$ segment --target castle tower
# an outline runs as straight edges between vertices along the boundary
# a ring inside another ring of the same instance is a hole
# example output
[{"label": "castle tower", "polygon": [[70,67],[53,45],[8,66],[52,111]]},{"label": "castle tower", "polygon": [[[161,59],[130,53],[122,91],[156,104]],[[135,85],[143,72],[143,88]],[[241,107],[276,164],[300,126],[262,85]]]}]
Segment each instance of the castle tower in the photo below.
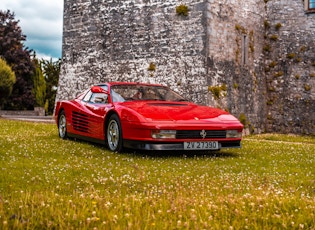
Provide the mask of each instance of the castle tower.
[{"label": "castle tower", "polygon": [[[180,3],[175,0],[64,0],[64,25],[62,66],[58,90],[57,99],[68,99],[95,83],[111,81],[125,81],[159,83],[169,86],[195,102],[225,109],[241,119],[246,125],[248,131],[259,132],[272,131],[276,125],[285,126],[284,118],[292,117],[292,124],[298,124],[294,119],[296,111],[281,117],[276,100],[271,106],[270,101],[274,96],[271,90],[271,72],[266,71],[271,61],[285,55],[284,46],[301,39],[306,34],[305,43],[313,34],[311,29],[314,24],[313,14],[306,14],[304,3],[299,0],[279,1],[246,0],[186,0]],[[309,23],[308,27],[304,25],[299,36],[290,37],[290,32],[294,29],[289,22],[278,31],[279,40],[269,41],[274,27],[266,28],[268,23],[273,26],[279,21],[285,22],[291,13],[291,8],[300,12],[299,21]],[[289,83],[279,89],[282,109],[288,105],[285,95],[294,85]],[[301,92],[301,97],[307,96],[309,103],[314,103],[314,87],[308,92]],[[307,62],[311,63],[314,49],[308,48]],[[296,128],[294,132],[310,132],[310,128]],[[310,84],[314,81],[303,80],[303,84]],[[295,71],[287,69],[286,76]],[[180,5],[184,11],[175,11]],[[274,48],[266,52],[268,45]],[[308,65],[310,73],[313,67]],[[189,12],[184,12],[187,6]],[[276,8],[281,14],[277,15]],[[281,63],[277,68],[286,64]],[[290,62],[285,61],[289,67]],[[304,66],[297,67],[302,70]],[[284,132],[283,128],[278,130]]]}]

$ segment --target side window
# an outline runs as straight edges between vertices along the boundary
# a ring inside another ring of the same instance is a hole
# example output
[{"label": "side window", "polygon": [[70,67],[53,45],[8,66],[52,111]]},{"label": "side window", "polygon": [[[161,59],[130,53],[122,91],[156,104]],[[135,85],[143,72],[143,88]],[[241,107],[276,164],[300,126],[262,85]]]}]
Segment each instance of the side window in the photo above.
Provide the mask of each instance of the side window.
[{"label": "side window", "polygon": [[82,100],[86,102],[88,102],[90,100],[92,93],[91,91],[88,91]]},{"label": "side window", "polygon": [[108,95],[104,93],[93,93],[89,101],[91,103],[105,104],[108,103]]},{"label": "side window", "polygon": [[102,88],[106,91],[108,91],[108,86],[106,85],[101,85]]},{"label": "side window", "polygon": [[315,10],[315,0],[309,0],[309,9],[311,10]]}]

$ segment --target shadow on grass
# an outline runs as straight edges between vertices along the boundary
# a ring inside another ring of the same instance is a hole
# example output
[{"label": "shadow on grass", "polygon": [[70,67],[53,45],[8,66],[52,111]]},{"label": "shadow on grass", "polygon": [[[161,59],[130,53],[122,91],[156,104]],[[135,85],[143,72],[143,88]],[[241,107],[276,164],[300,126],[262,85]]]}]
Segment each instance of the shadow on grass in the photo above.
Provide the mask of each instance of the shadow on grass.
[{"label": "shadow on grass", "polygon": [[131,155],[142,157],[155,158],[197,158],[195,157],[202,158],[236,158],[240,155],[238,154],[227,150],[221,151],[182,151],[178,150],[166,151],[149,151],[141,150],[125,149],[123,152],[118,154]]},{"label": "shadow on grass", "polygon": [[[235,158],[239,157],[239,154],[232,151],[228,149],[222,150],[213,151],[209,150],[199,150],[194,151],[176,150],[146,150],[128,149],[124,148],[122,152],[116,152],[116,154],[125,155],[127,156],[130,155],[138,157],[155,158],[197,158],[195,157],[202,158]],[[67,140],[80,143],[84,143],[95,147],[96,148],[102,149],[110,152],[110,151],[106,145],[75,138],[67,138]]]}]

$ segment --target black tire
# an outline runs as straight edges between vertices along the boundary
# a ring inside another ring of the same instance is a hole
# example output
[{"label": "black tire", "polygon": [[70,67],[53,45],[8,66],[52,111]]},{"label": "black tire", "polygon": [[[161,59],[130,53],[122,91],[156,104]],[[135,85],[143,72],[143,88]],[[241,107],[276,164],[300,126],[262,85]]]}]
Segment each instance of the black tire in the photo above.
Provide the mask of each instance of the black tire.
[{"label": "black tire", "polygon": [[122,134],[121,125],[119,117],[115,114],[111,115],[108,121],[106,131],[106,135],[107,145],[110,150],[116,152],[121,152],[121,151],[123,148],[123,143]]},{"label": "black tire", "polygon": [[65,112],[63,110],[59,113],[58,122],[58,129],[59,137],[63,139],[66,139],[67,137],[67,124]]}]

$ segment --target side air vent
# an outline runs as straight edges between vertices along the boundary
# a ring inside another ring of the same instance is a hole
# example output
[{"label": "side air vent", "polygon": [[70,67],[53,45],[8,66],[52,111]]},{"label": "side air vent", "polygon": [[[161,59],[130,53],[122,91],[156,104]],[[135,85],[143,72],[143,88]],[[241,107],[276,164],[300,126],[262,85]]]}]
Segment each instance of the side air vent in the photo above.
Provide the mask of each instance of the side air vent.
[{"label": "side air vent", "polygon": [[72,120],[73,128],[78,131],[82,132],[86,132],[87,134],[89,127],[88,129],[89,124],[88,120],[88,116],[84,114],[73,111],[72,114]]}]

